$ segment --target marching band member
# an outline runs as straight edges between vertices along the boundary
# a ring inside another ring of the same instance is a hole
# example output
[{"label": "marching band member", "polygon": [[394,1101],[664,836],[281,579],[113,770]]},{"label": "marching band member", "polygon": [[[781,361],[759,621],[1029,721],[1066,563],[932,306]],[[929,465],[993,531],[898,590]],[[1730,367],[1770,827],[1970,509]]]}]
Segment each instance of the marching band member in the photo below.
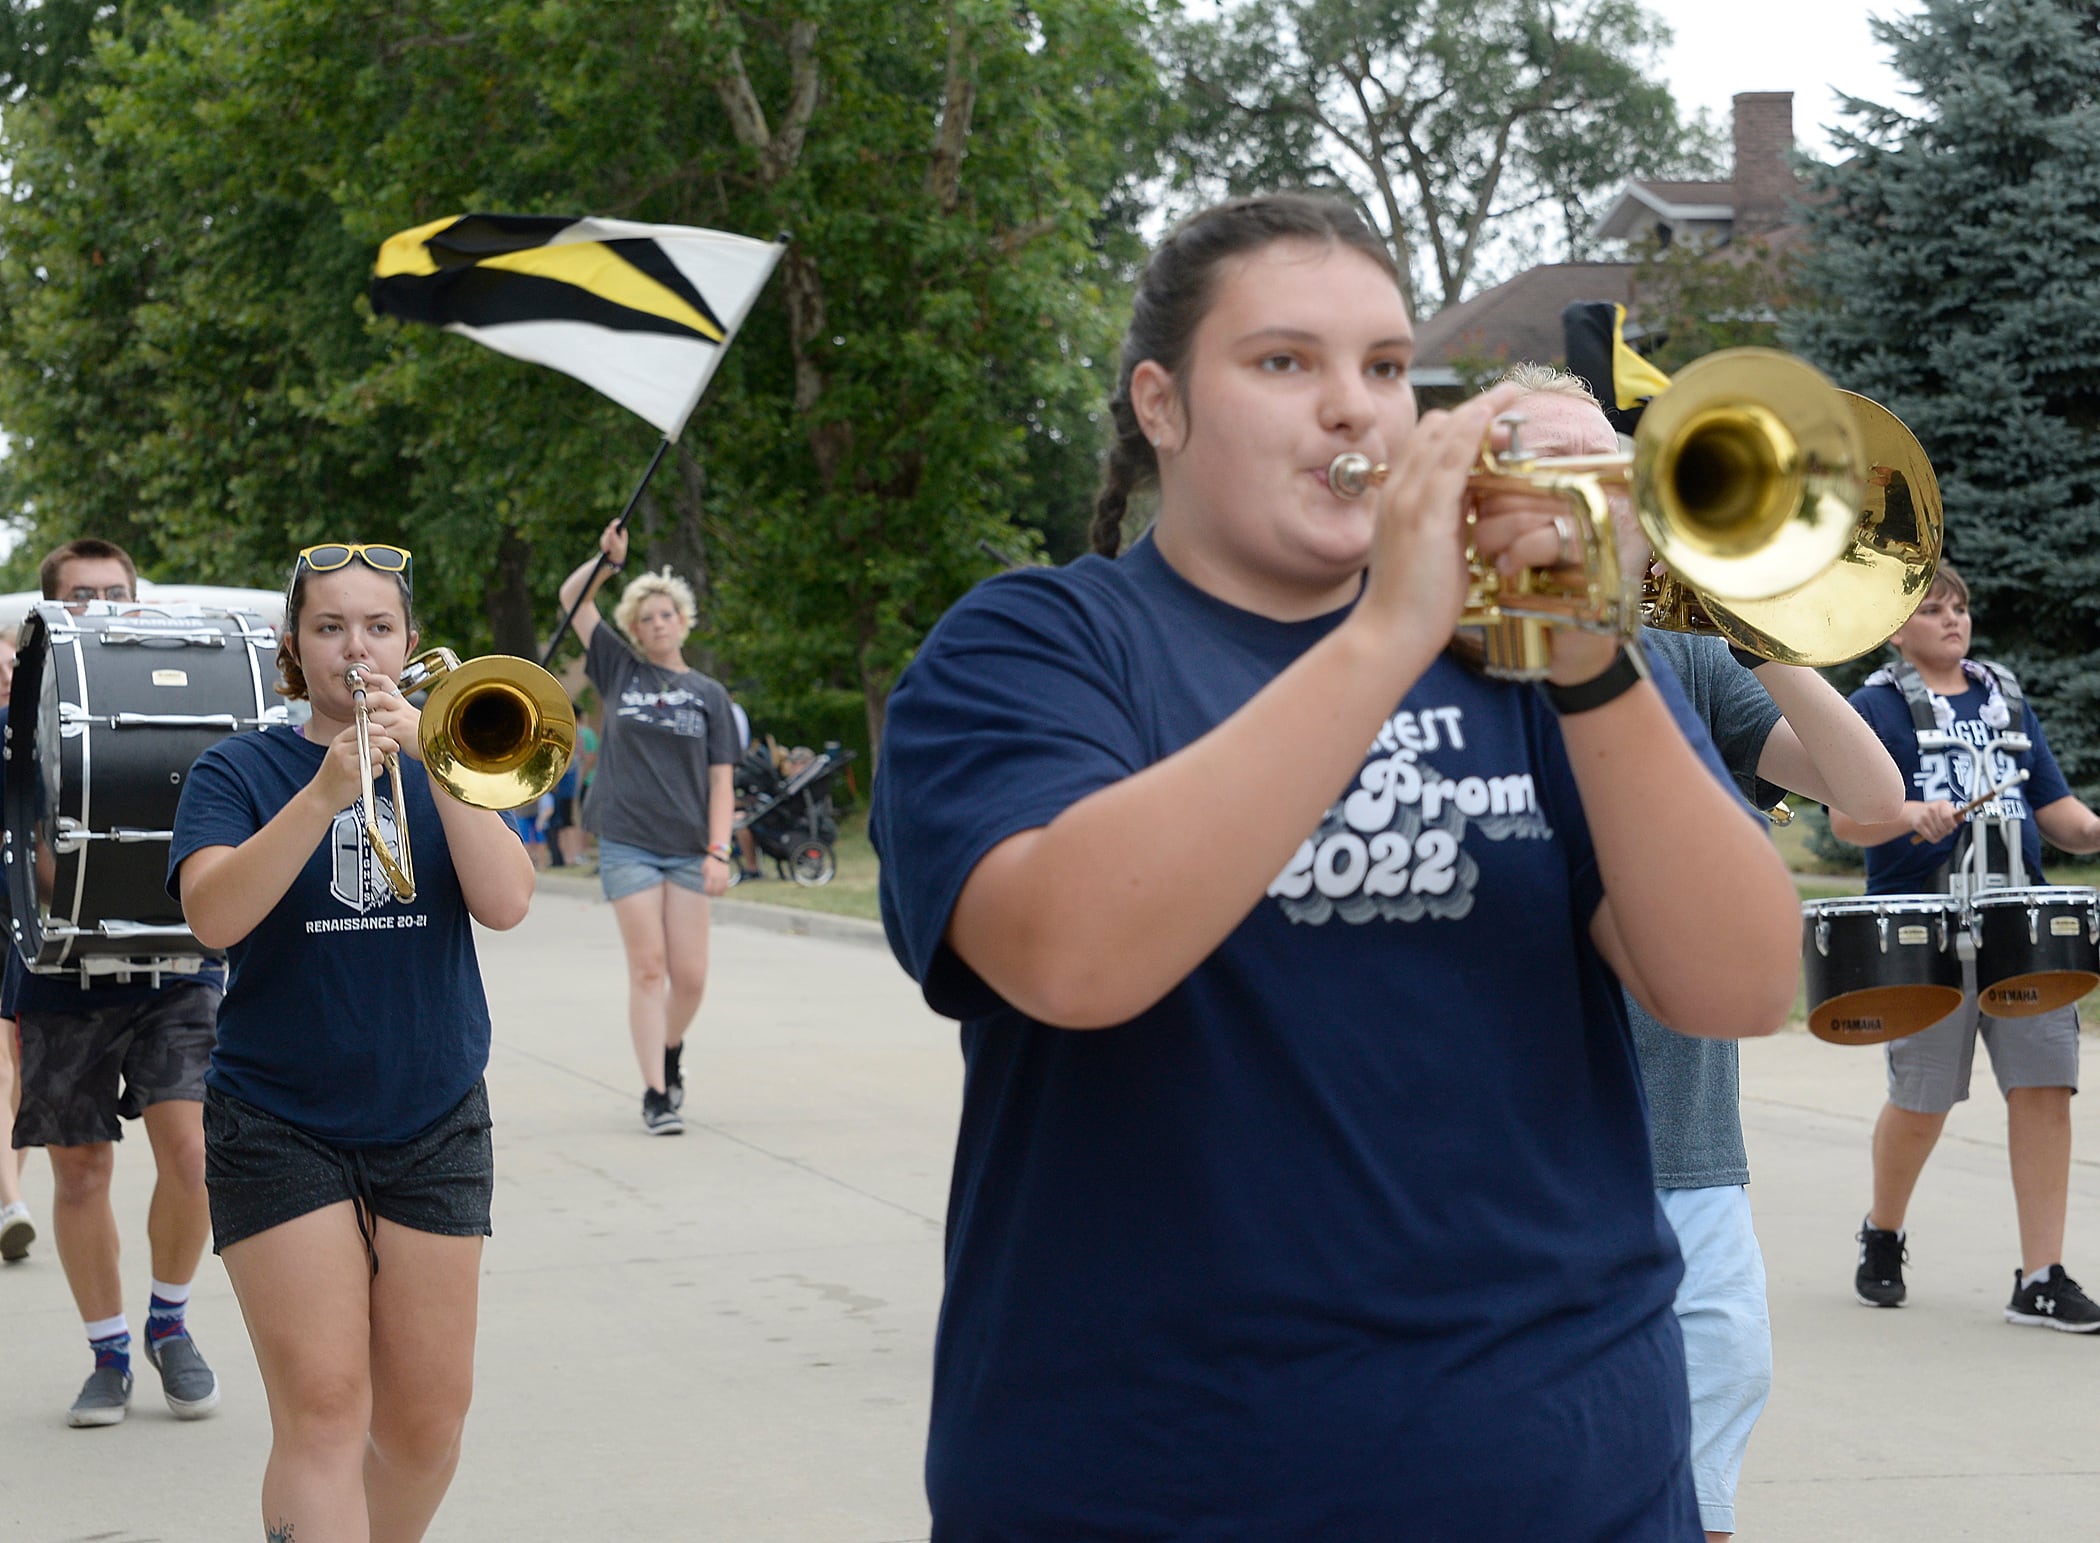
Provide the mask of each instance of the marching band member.
[{"label": "marching band member", "polygon": [[[2030,775],[2024,787],[2004,789],[1996,803],[2017,828],[2028,883],[2042,884],[2039,834],[2069,853],[2100,851],[2100,817],[2072,795],[2015,676],[2002,665],[1968,658],[1972,626],[1966,582],[1945,562],[1911,619],[1889,640],[1899,659],[1870,678],[1851,699],[1895,759],[1912,793],[1893,820],[1869,824],[1832,811],[1831,829],[1840,839],[1866,847],[1868,894],[1946,893],[1948,867],[1965,856],[1971,827],[1957,819],[1956,805],[2022,768]],[[1873,1133],[1872,1199],[1860,1230],[1854,1295],[1865,1305],[1897,1308],[1905,1302],[1906,1212],[1916,1185],[1953,1106],[1967,1097],[1976,1041],[1983,1039],[2007,1107],[2008,1145],[2022,1259],[2004,1316],[2011,1323],[2085,1333],[2100,1330],[2100,1310],[2062,1266],[2072,1141],[2070,1102],[2079,1078],[2079,1021],[2075,1005],[2023,1019],[1981,1013],[1970,962],[1963,1006],[1928,1030],[1886,1043],[1888,1096]],[[1983,750],[1997,735],[2023,724],[2030,751],[1995,751],[1986,769]],[[1922,748],[1919,735],[1950,731],[1973,748],[1972,755]],[[1991,874],[2003,880],[2008,862],[1989,852]]]},{"label": "marching band member", "polygon": [[654,1136],[683,1133],[682,1043],[703,999],[709,963],[711,900],[727,893],[735,860],[730,842],[735,812],[734,772],[742,749],[727,688],[686,664],[682,652],[698,610],[692,588],[669,570],[642,574],[625,587],[608,629],[592,599],[605,578],[626,563],[629,533],[615,520],[600,535],[605,561],[581,564],[559,589],[585,651],[586,673],[604,705],[602,750],[583,807],[584,827],[598,838],[600,886],[618,921],[627,965],[629,1033],[645,1084],[641,1107],[643,1128]]},{"label": "marching band member", "polygon": [[[1157,520],[1126,556],[1008,573],[977,588],[935,628],[892,696],[873,811],[890,941],[937,1011],[964,1020],[965,1095],[951,1198],[927,1478],[939,1540],[1080,1537],[1697,1539],[1681,1339],[1670,1306],[1680,1264],[1654,1199],[1637,1066],[1618,986],[1695,1034],[1769,1033],[1789,1013],[1798,961],[1797,901],[1770,842],[1679,727],[1683,700],[1646,679],[1636,646],[1560,631],[1545,689],[1477,677],[1445,653],[1464,600],[1468,475],[1508,387],[1418,421],[1407,377],[1412,332],[1385,244],[1345,207],[1286,194],[1224,203],[1182,223],[1147,265],[1124,349],[1096,547],[1113,554],[1131,492],[1157,483]],[[1522,503],[1483,512],[1474,540],[1488,558],[1524,568],[1567,559],[1550,517]],[[1328,486],[1327,465],[1345,450],[1393,463],[1380,492],[1349,502]]]},{"label": "marching band member", "polygon": [[[60,1260],[96,1362],[66,1418],[75,1427],[111,1426],[126,1418],[133,1384],[130,1325],[123,1309],[119,1234],[109,1192],[124,1118],[141,1121],[153,1153],[157,1175],[147,1222],[152,1281],[140,1352],[159,1375],[170,1411],[179,1419],[205,1418],[219,1404],[219,1383],[188,1332],[187,1303],[208,1233],[202,1103],[224,973],[215,966],[159,984],[126,975],[97,976],[92,985],[26,970],[10,947],[8,993],[19,1015],[21,1092],[11,1140],[16,1148],[43,1146],[51,1161],[54,1184],[52,1226]],[[52,550],[39,568],[42,597],[80,609],[95,601],[130,601],[136,594],[136,567],[122,547],[85,537]]]},{"label": "marching band member", "polygon": [[[227,737],[196,761],[178,807],[168,881],[199,941],[228,951],[231,974],[204,1100],[212,1231],[245,1317],[269,1397],[273,1438],[261,1494],[266,1531],[302,1543],[421,1538],[455,1471],[471,1388],[482,1238],[490,1231],[491,1123],[484,1082],[491,1028],[469,921],[504,930],[523,919],[534,888],[532,864],[496,812],[460,804],[423,771],[416,710],[394,686],[415,641],[408,552],[394,545],[341,543],[306,548],[292,570],[278,660],[283,695],[312,702],[310,721]],[[379,792],[374,812],[384,836],[408,827],[417,884],[413,901],[398,900],[366,839],[355,703],[346,672],[362,669],[373,759],[400,753],[405,810]]]}]

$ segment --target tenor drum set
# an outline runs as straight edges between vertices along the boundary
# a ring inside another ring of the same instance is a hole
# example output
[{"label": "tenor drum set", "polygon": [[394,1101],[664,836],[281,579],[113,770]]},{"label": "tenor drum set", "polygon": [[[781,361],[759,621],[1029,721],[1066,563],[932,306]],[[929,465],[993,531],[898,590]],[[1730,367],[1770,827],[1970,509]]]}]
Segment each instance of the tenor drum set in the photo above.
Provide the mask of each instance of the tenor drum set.
[{"label": "tenor drum set", "polygon": [[1955,1012],[1964,1001],[1964,955],[1974,960],[1979,1008],[1994,1017],[2015,1018],[2042,1014],[2074,1003],[2100,984],[2100,892],[2088,887],[2040,886],[1988,889],[1970,899],[1940,894],[1847,897],[1804,904],[1804,958],[1811,1033],[1831,1043],[1856,1045],[1880,1043],[1919,1032]]}]

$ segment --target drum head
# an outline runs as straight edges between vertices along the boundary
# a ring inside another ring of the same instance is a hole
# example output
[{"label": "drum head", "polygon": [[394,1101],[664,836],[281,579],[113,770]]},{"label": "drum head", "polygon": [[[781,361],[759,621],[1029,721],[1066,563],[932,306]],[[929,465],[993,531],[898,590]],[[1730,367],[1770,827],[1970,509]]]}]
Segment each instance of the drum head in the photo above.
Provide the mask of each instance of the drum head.
[{"label": "drum head", "polygon": [[2000,979],[1978,993],[1982,1011],[1994,1017],[2013,1018],[2036,1016],[2074,1004],[2100,985],[2100,975],[2084,970],[2059,969],[2030,972]]},{"label": "drum head", "polygon": [[1918,1033],[1959,1009],[1965,993],[1948,985],[1912,984],[1875,987],[1843,993],[1813,1007],[1807,1020],[1811,1033],[1826,1042],[1843,1045],[1874,1045]]}]

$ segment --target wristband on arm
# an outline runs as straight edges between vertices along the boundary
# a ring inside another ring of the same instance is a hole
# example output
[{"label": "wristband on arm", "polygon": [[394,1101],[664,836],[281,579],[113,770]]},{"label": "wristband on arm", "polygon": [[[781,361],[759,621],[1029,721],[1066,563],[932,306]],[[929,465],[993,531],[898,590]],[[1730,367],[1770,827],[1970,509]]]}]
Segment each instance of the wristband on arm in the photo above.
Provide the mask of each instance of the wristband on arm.
[{"label": "wristband on arm", "polygon": [[1560,686],[1548,680],[1539,683],[1550,704],[1558,715],[1567,716],[1594,710],[1616,699],[1649,676],[1646,661],[1638,642],[1624,644],[1610,666],[1590,680],[1571,686]]}]

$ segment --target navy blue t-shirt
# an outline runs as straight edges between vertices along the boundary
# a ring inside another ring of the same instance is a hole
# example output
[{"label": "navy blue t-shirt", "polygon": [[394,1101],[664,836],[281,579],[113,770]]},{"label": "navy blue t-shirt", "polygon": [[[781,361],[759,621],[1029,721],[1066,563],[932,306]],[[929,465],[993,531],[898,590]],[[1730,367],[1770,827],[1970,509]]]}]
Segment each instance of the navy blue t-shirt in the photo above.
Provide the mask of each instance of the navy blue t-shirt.
[{"label": "navy blue t-shirt", "polygon": [[[2030,750],[2016,755],[2001,750],[1993,754],[1987,776],[1980,769],[1981,754],[1962,751],[1921,752],[1908,706],[1895,684],[1861,686],[1849,699],[1882,741],[1905,779],[1906,799],[1964,804],[2026,768],[2030,781],[2001,795],[1996,802],[2019,820],[2028,883],[2042,885],[2041,844],[2032,811],[2071,794],[2050,748],[2031,704],[2023,703]],[[1867,888],[1869,894],[1918,894],[1941,890],[1940,869],[1950,860],[1963,831],[1959,828],[1942,841],[1913,844],[1908,833],[1866,850]],[[1999,732],[1985,724],[1980,715],[1991,694],[1973,683],[1966,692],[1946,698],[1955,718],[1949,731],[1978,751]],[[1993,836],[1992,872],[2003,875],[2008,865]]]},{"label": "navy blue t-shirt", "polygon": [[1341,619],[1280,623],[1235,609],[1186,584],[1146,541],[1122,559],[1018,572],[981,585],[936,627],[892,696],[872,814],[889,940],[936,1010],[961,1019],[966,1088],[952,1186],[927,1473],[937,1540],[1124,1537],[1696,1540],[1681,1340],[1669,1305],[1682,1267],[1655,1198],[1641,1087],[1618,984],[1587,936],[1601,885],[1558,724],[1536,690],[1483,679],[1441,658],[1395,710],[1354,779],[1244,921],[1188,979],[1129,1025],[1085,1033],[1045,1027],[1008,1006],[942,942],[961,884],[990,847],[1184,747],[1227,718]]},{"label": "navy blue t-shirt", "polygon": [[[423,766],[401,758],[418,893],[411,904],[396,900],[366,842],[359,805],[343,809],[281,901],[229,954],[230,974],[207,1083],[333,1144],[346,1147],[398,1144],[422,1132],[456,1106],[484,1073],[490,1047],[490,1022],[466,907]],[[276,726],[222,740],[195,763],[178,807],[168,883],[176,894],[181,861],[206,846],[238,846],[257,832],[311,781],[326,750],[293,728]],[[383,779],[377,799],[380,829],[391,838],[396,816]]]}]

